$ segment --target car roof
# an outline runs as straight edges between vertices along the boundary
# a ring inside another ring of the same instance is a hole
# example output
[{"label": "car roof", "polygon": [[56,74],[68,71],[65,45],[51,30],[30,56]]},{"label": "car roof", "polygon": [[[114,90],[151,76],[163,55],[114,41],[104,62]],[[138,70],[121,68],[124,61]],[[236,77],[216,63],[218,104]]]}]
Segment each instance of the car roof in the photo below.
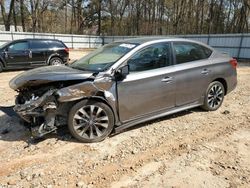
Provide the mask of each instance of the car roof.
[{"label": "car roof", "polygon": [[[127,39],[119,41],[120,42],[125,42],[129,43],[142,44],[149,42],[158,42],[165,41],[163,42],[170,41],[176,41],[191,42],[200,43],[202,42],[187,39],[183,38],[169,37],[162,37],[154,36],[156,37],[152,36],[154,37],[149,36],[151,37],[147,37],[133,38]],[[205,44],[203,43],[202,43],[203,45]]]},{"label": "car roof", "polygon": [[140,45],[148,43],[157,42],[155,43],[160,42],[173,42],[171,41],[180,42],[189,42],[199,44],[208,48],[212,50],[214,50],[211,47],[204,43],[199,41],[193,40],[182,38],[173,37],[169,36],[165,37],[156,37],[158,36],[154,37],[155,36],[151,37],[152,36],[148,37],[134,38],[133,38],[122,40],[117,42],[120,42],[131,43]]},{"label": "car roof", "polygon": [[123,40],[123,42],[133,43],[137,44],[141,44],[152,41],[164,40],[169,39],[175,39],[172,37],[142,37],[138,38],[132,38]]},{"label": "car roof", "polygon": [[55,39],[41,38],[34,38],[36,39],[32,38],[27,38],[23,39],[19,39],[11,41],[11,42],[15,42],[28,41],[53,41],[62,42],[59,40]]}]

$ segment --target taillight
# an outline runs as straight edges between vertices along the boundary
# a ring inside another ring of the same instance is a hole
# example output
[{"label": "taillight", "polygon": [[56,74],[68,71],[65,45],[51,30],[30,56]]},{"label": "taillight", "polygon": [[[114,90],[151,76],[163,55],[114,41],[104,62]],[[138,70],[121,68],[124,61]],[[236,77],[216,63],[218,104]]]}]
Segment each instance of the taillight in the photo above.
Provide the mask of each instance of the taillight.
[{"label": "taillight", "polygon": [[236,68],[237,67],[238,63],[236,59],[232,59],[231,58],[230,63],[233,67],[234,68]]},{"label": "taillight", "polygon": [[65,48],[64,50],[68,53],[69,53],[69,48]]}]

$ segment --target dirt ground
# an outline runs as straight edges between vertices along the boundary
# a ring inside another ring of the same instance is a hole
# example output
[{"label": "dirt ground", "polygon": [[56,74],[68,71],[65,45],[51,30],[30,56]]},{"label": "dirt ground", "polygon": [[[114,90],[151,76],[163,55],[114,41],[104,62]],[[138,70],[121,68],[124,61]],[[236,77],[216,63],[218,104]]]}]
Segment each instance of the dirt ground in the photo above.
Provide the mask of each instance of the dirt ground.
[{"label": "dirt ground", "polygon": [[[18,119],[9,117],[0,111],[0,187],[45,187],[49,188],[56,187],[112,187],[116,188],[123,187],[193,187],[250,187],[250,69],[250,65],[241,64],[238,69],[238,85],[236,90],[226,96],[223,106],[216,112],[205,112],[197,108],[139,125],[118,135],[114,135],[100,143],[88,144],[79,143],[68,134],[53,135],[41,142],[29,145],[27,142],[30,132],[18,123]],[[0,106],[9,106],[14,104],[15,92],[8,87],[8,82],[12,77],[20,72],[1,72],[0,87]],[[83,55],[80,51],[71,53],[71,59],[76,59]]]}]

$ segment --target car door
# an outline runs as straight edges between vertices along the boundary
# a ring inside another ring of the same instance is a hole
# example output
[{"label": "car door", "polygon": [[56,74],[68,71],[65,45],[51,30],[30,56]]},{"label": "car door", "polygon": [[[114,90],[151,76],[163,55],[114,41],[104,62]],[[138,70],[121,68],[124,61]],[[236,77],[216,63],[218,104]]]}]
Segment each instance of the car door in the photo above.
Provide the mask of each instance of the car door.
[{"label": "car door", "polygon": [[32,66],[38,66],[45,65],[46,63],[46,54],[48,50],[48,45],[47,41],[37,40],[31,40],[30,43],[31,63]]},{"label": "car door", "polygon": [[25,67],[30,65],[29,61],[29,45],[27,41],[19,41],[11,44],[7,47],[6,48],[4,52],[4,58],[7,65],[7,66],[12,67]]},{"label": "car door", "polygon": [[191,103],[202,102],[205,92],[208,86],[211,81],[211,63],[208,58],[212,52],[211,50],[201,45],[195,43],[187,42],[174,42],[173,45],[175,60],[175,68],[176,72],[175,76],[176,82],[176,106],[180,106]]},{"label": "car door", "polygon": [[151,113],[160,111],[165,109],[174,107],[175,103],[175,91],[174,68],[172,65],[171,56],[170,43],[158,43],[146,47],[138,52],[127,61],[127,63],[129,66],[129,73],[124,80],[117,83],[118,103],[120,120],[123,122],[145,116]]}]

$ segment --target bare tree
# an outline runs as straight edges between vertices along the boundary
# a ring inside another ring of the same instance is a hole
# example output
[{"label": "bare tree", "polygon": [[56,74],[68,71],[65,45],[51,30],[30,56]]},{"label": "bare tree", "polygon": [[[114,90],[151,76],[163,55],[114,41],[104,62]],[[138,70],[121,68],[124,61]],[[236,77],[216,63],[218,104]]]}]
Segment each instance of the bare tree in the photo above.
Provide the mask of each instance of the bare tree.
[{"label": "bare tree", "polygon": [[5,5],[5,1],[3,0],[1,0],[0,3],[1,10],[2,14],[2,16],[4,23],[6,31],[10,31],[11,20],[13,12],[13,11],[15,4],[15,0],[11,0],[10,3],[10,7],[8,15],[6,12]]},{"label": "bare tree", "polygon": [[22,28],[25,33],[26,30],[25,21],[24,6],[24,0],[20,0],[20,8],[21,20]]},{"label": "bare tree", "polygon": [[181,0],[177,1],[173,0],[139,0],[135,1],[127,0],[10,0],[8,1],[0,0],[0,4],[2,20],[5,26],[6,30],[10,30],[10,25],[14,24],[16,29],[18,25],[22,25],[23,31],[44,32],[57,32],[82,34],[111,35],[156,35],[179,34],[226,33],[249,32],[250,14],[250,0]]}]

